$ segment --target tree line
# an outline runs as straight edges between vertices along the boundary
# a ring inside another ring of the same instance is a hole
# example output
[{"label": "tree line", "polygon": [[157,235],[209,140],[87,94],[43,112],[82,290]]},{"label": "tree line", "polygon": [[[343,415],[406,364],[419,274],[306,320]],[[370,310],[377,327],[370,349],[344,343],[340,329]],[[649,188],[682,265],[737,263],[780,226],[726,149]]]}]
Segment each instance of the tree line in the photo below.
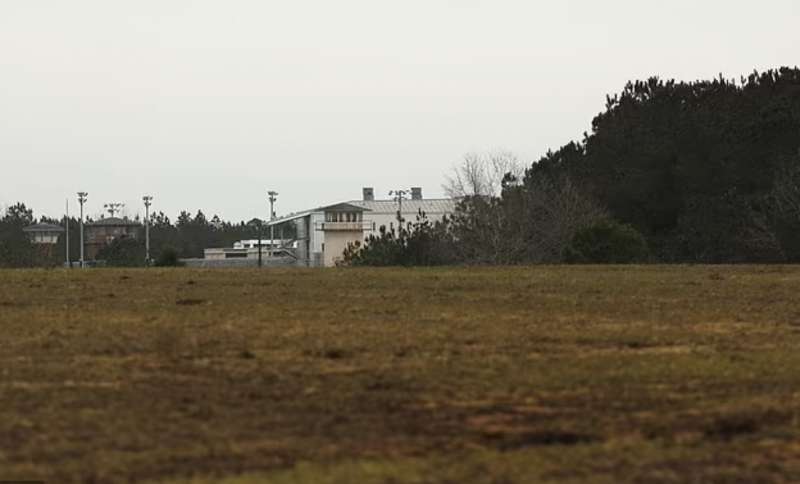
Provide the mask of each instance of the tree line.
[{"label": "tree line", "polygon": [[[800,261],[800,69],[786,67],[731,80],[723,77],[686,83],[654,78],[628,83],[619,94],[607,97],[605,109],[593,119],[590,132],[526,166],[511,153],[468,154],[446,179],[445,193],[460,199],[456,213],[442,221],[430,223],[423,212],[396,231],[385,231],[347,249],[344,260],[349,265],[534,264],[575,262],[772,263]],[[173,224],[163,213],[153,214],[151,236],[153,258],[168,249],[183,257],[202,257],[203,248],[230,246],[234,241],[257,237],[257,223],[231,223],[183,211]],[[21,203],[9,208],[0,222],[0,266],[54,265],[60,254],[63,261],[63,236],[52,260],[42,260],[20,229],[34,221],[33,213]],[[111,247],[113,257],[144,250],[141,237],[129,247]],[[75,261],[78,249],[78,221],[70,219],[70,243]],[[45,217],[39,221],[59,222]]]},{"label": "tree line", "polygon": [[[448,180],[445,190],[462,198],[458,212],[439,225],[416,221],[398,233],[384,234],[349,249],[346,259],[349,264],[505,264],[574,262],[771,263],[800,261],[800,69],[782,68],[739,78],[684,82],[656,78],[628,83],[619,95],[608,96],[605,110],[593,119],[591,132],[523,168],[509,153],[468,156]],[[415,258],[420,249],[408,249],[421,243],[430,245],[421,252],[442,257]],[[394,254],[384,261],[379,254]]]},{"label": "tree line", "polygon": [[[201,258],[206,247],[231,247],[235,241],[258,238],[260,220],[254,219],[248,222],[233,223],[222,220],[216,215],[208,219],[201,209],[194,214],[183,210],[173,222],[162,212],[151,214],[150,223],[151,258],[157,260],[164,258]],[[45,216],[36,218],[33,211],[23,203],[16,203],[6,209],[0,220],[0,267],[52,267],[64,264],[66,257],[66,234],[62,234],[54,246],[44,246],[33,244],[22,229],[35,223],[49,223],[65,227],[65,218],[56,219]],[[129,266],[140,266],[145,264],[145,248],[144,229],[142,225],[136,238],[117,239],[98,254],[98,259],[107,261],[110,265]],[[75,217],[68,219],[69,231],[70,261],[78,261],[80,256],[80,221]],[[87,217],[85,224],[91,223],[92,219]],[[292,237],[287,228],[285,236]],[[142,222],[137,217],[133,221]]]}]

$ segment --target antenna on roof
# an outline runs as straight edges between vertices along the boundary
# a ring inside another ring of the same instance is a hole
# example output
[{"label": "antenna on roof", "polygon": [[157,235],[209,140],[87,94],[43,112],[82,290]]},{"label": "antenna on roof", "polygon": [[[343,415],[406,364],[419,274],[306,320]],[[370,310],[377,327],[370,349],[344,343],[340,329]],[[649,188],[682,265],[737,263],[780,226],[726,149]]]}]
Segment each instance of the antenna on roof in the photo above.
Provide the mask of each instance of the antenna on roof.
[{"label": "antenna on roof", "polygon": [[403,201],[407,196],[411,190],[400,189],[395,190],[390,190],[389,195],[393,197],[398,204],[397,217],[399,228],[399,234],[402,239],[403,236],[403,224],[404,220],[402,214],[402,205]]},{"label": "antenna on roof", "polygon": [[105,211],[109,212],[109,213],[112,218],[116,215],[115,214],[120,212],[121,210],[125,205],[126,204],[115,202],[104,204]]}]

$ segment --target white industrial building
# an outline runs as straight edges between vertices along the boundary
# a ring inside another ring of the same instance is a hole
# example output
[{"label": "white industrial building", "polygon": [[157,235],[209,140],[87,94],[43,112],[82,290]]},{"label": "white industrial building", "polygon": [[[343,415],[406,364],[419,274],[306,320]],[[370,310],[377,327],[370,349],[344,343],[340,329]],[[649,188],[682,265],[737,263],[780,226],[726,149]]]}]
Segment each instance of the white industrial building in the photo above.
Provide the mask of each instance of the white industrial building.
[{"label": "white industrial building", "polygon": [[[345,248],[351,243],[364,240],[371,235],[377,235],[382,227],[392,230],[397,228],[400,203],[396,200],[375,200],[373,188],[364,188],[361,200],[353,200],[299,212],[270,221],[265,226],[293,223],[297,239],[293,243],[295,256],[299,265],[316,267],[323,266],[328,267],[333,266],[342,258]],[[421,187],[410,189],[411,198],[402,200],[402,211],[400,215],[404,223],[414,223],[420,213],[424,213],[428,221],[435,222],[454,212],[457,202],[452,199],[423,199]]]},{"label": "white industrial building", "polygon": [[[245,240],[235,242],[231,248],[208,248],[204,249],[204,259],[209,260],[248,259],[258,260],[259,254],[259,239]],[[286,241],[279,240],[261,239],[261,255],[264,257],[272,256],[278,253],[284,254],[286,248],[294,247]]]}]

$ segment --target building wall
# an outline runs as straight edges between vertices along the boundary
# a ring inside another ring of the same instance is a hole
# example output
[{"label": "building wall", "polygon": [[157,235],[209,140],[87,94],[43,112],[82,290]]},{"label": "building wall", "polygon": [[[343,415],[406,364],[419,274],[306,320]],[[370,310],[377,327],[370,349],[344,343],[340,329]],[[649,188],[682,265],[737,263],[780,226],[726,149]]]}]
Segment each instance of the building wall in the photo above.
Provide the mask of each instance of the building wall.
[{"label": "building wall", "polygon": [[316,212],[309,215],[308,219],[309,221],[309,233],[310,239],[309,248],[310,252],[308,265],[314,267],[320,266],[325,264],[324,248],[326,243],[326,237],[325,232],[316,229],[324,220],[324,212]]},{"label": "building wall", "polygon": [[[297,243],[295,250],[298,265],[314,267],[335,265],[335,260],[341,257],[348,243],[365,239],[372,235],[378,235],[380,227],[397,228],[396,210],[398,205],[392,201],[362,201],[344,202],[362,208],[363,231],[321,230],[325,223],[325,211],[308,211],[289,218],[294,225]],[[415,223],[420,209],[425,210],[428,222],[435,223],[453,212],[457,201],[448,199],[436,199],[434,200],[409,200],[403,203],[403,215],[406,223]]]},{"label": "building wall", "polygon": [[[180,259],[187,267],[204,268],[254,268],[258,267],[258,263],[257,259],[249,259],[245,258],[239,259],[196,259]],[[290,257],[276,258],[265,259],[262,261],[263,267],[289,267],[295,265],[295,259]]]},{"label": "building wall", "polygon": [[33,232],[30,238],[33,243],[38,244],[58,244],[59,234],[55,233],[47,232]]},{"label": "building wall", "polygon": [[86,240],[86,257],[89,259],[95,259],[100,251],[114,240],[118,238],[137,238],[138,230],[138,226],[105,226],[99,225],[91,226],[85,226]]},{"label": "building wall", "polygon": [[[380,227],[384,226],[388,230],[397,229],[397,203],[393,201],[380,200],[376,201],[357,201],[347,202],[368,210],[364,212],[363,217],[366,222],[372,222],[370,229],[365,231],[365,238],[371,235],[379,235]],[[455,210],[458,201],[450,199],[427,199],[425,200],[406,200],[403,204],[403,218],[406,224],[411,223],[416,223],[420,209],[424,211],[427,219],[431,224],[442,220],[444,216],[451,215]]]},{"label": "building wall", "polygon": [[323,245],[326,241],[324,232],[318,229],[319,225],[324,222],[324,212],[319,212],[317,213],[312,213],[310,216],[309,232],[311,237],[311,252],[323,253]]},{"label": "building wall", "polygon": [[[370,235],[379,235],[381,226],[385,226],[387,230],[396,229],[398,224],[396,212],[388,213],[365,212],[364,216],[364,220],[372,223],[371,229],[364,232],[365,239]],[[427,220],[431,223],[441,221],[446,214],[442,213],[426,213]],[[406,224],[411,223],[416,223],[418,212],[404,212],[403,217]]]},{"label": "building wall", "polygon": [[359,231],[325,231],[324,262],[325,267],[331,267],[335,266],[337,261],[342,260],[344,251],[348,244],[363,239],[363,232]]},{"label": "building wall", "polygon": [[226,258],[224,249],[212,248],[210,249],[204,249],[204,259],[209,260],[223,260]]}]

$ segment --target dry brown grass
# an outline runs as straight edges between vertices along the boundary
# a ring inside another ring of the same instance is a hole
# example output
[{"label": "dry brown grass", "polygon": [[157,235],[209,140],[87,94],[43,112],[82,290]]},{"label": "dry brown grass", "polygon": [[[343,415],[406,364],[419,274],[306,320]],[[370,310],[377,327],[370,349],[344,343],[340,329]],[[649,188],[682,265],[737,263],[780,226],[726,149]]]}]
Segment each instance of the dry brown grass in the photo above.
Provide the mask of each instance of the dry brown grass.
[{"label": "dry brown grass", "polygon": [[800,482],[800,350],[800,267],[745,267],[548,267],[485,269],[285,270],[246,271],[160,270],[3,271],[0,280],[0,479],[42,479],[52,482],[127,482],[136,481],[217,482],[386,482]]}]

